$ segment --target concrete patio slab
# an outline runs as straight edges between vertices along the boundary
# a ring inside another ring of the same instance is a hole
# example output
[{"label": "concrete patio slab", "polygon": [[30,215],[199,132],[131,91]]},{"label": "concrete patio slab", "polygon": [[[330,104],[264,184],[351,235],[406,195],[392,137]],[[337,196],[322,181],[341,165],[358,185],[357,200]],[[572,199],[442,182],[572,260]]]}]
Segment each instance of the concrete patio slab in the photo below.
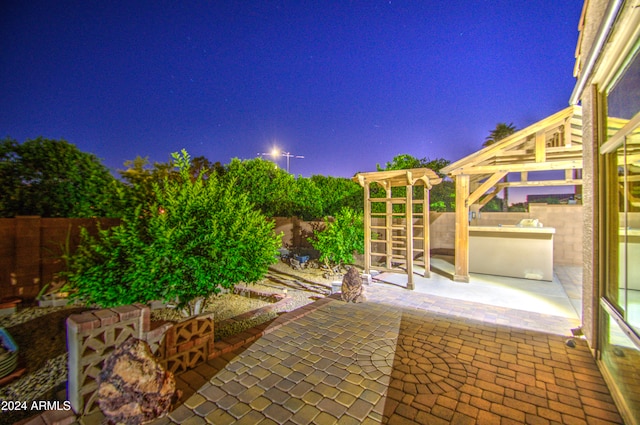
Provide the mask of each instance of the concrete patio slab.
[{"label": "concrete patio slab", "polygon": [[[432,272],[429,278],[421,277],[425,270],[418,267],[413,267],[418,274],[414,274],[415,291],[438,296],[490,305],[561,316],[569,318],[579,318],[581,313],[581,269],[577,267],[556,267],[553,281],[544,281],[471,273],[469,283],[451,281],[454,269],[453,260],[445,257],[437,256],[432,258]],[[406,288],[408,279],[406,274],[394,273],[383,273],[376,276],[377,280]]]}]

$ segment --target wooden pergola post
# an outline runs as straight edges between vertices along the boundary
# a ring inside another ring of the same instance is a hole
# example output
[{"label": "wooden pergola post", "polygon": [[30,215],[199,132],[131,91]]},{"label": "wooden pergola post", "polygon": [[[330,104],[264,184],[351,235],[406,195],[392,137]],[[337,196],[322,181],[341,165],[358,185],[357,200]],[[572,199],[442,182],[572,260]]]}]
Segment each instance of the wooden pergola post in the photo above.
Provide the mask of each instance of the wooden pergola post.
[{"label": "wooden pergola post", "polygon": [[425,269],[424,273],[424,277],[429,278],[431,277],[430,266],[430,191],[427,187],[423,187],[424,194],[423,195],[423,218],[422,216],[423,224],[423,249],[424,267]]},{"label": "wooden pergola post", "polygon": [[455,270],[453,280],[461,282],[469,282],[469,207],[467,203],[469,195],[469,186],[470,180],[469,175],[464,175],[455,176],[456,197],[455,226]]},{"label": "wooden pergola post", "polygon": [[370,189],[370,182],[365,181],[364,184],[364,194],[365,198],[364,207],[364,238],[365,236],[364,263],[365,273],[370,274],[371,270],[371,226],[372,222],[371,217]]},{"label": "wooden pergola post", "polygon": [[415,290],[415,286],[413,276],[413,203],[412,190],[413,186],[409,184],[405,185],[406,191],[405,220],[406,220],[405,233],[406,240],[405,247],[405,252],[406,264],[408,275],[408,280],[407,289]]},{"label": "wooden pergola post", "polygon": [[385,251],[386,255],[386,269],[392,269],[393,245],[393,204],[391,200],[392,194],[391,186],[387,184],[386,189],[386,200],[387,198],[385,209],[386,214],[385,219],[386,249]]}]

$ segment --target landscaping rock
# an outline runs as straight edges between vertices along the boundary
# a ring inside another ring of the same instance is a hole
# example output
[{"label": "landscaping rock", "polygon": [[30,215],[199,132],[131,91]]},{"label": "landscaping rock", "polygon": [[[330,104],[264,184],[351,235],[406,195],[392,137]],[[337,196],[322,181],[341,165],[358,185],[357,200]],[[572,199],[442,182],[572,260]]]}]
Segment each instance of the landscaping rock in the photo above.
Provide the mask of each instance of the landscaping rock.
[{"label": "landscaping rock", "polygon": [[358,271],[355,267],[351,267],[347,272],[342,281],[341,294],[341,299],[346,302],[360,303],[366,301],[365,288],[364,288],[362,279]]},{"label": "landscaping rock", "polygon": [[165,415],[169,412],[172,404],[178,397],[175,380],[173,374],[163,369],[150,352],[149,345],[144,341],[131,337],[119,347],[106,359],[98,380],[98,404],[109,423],[136,424],[144,423]]}]

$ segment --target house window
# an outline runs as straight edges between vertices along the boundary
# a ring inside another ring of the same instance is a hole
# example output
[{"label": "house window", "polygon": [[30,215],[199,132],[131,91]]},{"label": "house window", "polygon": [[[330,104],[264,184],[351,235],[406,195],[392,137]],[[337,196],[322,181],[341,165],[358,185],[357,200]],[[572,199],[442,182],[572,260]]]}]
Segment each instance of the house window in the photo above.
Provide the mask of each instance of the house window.
[{"label": "house window", "polygon": [[604,253],[604,278],[602,290],[600,322],[600,359],[614,384],[615,392],[633,417],[640,417],[640,399],[634,395],[640,394],[640,381],[637,374],[637,368],[640,363],[640,69],[640,55],[637,51],[626,63],[615,82],[606,92],[606,139],[600,150],[603,165],[601,182],[605,188],[601,209],[604,220],[604,235],[601,247]]},{"label": "house window", "polygon": [[607,94],[607,120],[606,125],[608,142],[603,146],[606,150],[608,170],[606,175],[607,183],[607,251],[609,255],[607,281],[604,293],[605,298],[619,312],[621,317],[640,335],[640,123],[636,123],[640,114],[640,54],[636,54],[614,85]]}]

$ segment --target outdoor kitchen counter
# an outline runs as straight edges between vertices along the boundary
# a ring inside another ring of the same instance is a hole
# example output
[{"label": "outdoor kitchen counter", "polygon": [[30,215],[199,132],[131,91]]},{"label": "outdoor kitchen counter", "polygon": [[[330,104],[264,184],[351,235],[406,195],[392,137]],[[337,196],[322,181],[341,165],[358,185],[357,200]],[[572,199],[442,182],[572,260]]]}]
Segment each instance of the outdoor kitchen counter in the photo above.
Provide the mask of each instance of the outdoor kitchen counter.
[{"label": "outdoor kitchen counter", "polygon": [[544,227],[524,227],[505,225],[501,226],[469,226],[469,270],[473,273],[478,273],[530,279],[551,281],[553,277],[553,237],[556,228]]}]

